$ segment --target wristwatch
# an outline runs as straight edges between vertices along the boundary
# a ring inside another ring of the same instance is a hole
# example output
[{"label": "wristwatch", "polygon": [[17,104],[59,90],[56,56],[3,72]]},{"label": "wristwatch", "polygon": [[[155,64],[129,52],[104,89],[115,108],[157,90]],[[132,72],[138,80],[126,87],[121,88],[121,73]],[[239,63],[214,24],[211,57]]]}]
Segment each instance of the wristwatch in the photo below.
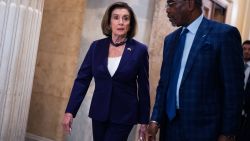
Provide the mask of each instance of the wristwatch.
[{"label": "wristwatch", "polygon": [[148,123],[155,123],[159,128],[160,126],[160,124],[156,121],[152,120]]}]

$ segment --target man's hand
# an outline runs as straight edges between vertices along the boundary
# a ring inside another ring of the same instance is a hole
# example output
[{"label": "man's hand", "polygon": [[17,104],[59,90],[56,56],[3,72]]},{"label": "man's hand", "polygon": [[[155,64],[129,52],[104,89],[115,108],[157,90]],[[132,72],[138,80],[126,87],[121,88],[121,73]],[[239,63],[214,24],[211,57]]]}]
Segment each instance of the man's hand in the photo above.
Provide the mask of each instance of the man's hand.
[{"label": "man's hand", "polygon": [[148,126],[148,141],[156,141],[156,135],[158,131],[158,127],[159,128],[157,124],[158,123],[152,122],[150,122]]},{"label": "man's hand", "polygon": [[224,135],[220,135],[218,139],[218,141],[235,141],[235,138],[233,137],[230,138]]},{"label": "man's hand", "polygon": [[72,126],[73,120],[73,115],[70,113],[65,113],[63,119],[62,124],[64,132],[65,132],[69,134],[71,133]]}]

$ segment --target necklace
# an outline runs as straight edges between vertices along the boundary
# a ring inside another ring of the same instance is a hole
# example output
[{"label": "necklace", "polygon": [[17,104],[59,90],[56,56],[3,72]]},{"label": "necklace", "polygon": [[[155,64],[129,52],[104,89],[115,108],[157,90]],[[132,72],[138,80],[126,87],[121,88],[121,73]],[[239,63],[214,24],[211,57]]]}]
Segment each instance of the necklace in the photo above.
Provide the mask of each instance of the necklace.
[{"label": "necklace", "polygon": [[127,40],[127,38],[123,41],[118,43],[114,43],[112,39],[113,38],[110,38],[110,42],[114,47],[118,47],[125,44]]}]

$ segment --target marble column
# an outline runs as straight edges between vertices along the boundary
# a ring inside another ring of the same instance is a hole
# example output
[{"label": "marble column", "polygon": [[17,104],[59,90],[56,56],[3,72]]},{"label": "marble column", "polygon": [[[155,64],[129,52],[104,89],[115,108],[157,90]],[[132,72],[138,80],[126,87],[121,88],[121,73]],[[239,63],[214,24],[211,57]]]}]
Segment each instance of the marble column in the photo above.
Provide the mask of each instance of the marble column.
[{"label": "marble column", "polygon": [[0,0],[0,141],[23,141],[25,138],[26,127],[28,116],[30,101],[35,66],[36,60],[39,36],[42,16],[42,12],[44,0]]},{"label": "marble column", "polygon": [[64,136],[61,122],[63,117],[70,93],[77,69],[77,65],[80,47],[80,40],[83,22],[85,20],[84,15],[85,0],[44,0],[43,16],[37,58],[31,99],[27,130],[27,140],[43,141],[47,141],[51,140],[56,141],[64,141]]},{"label": "marble column", "polygon": [[250,7],[250,1],[246,1],[232,0],[227,0],[230,1],[232,4],[232,10],[227,12],[230,12],[226,15],[229,15],[230,19],[230,21],[228,23],[237,27],[241,34],[242,40],[242,41],[250,39],[250,25],[249,27],[250,21],[249,17]]},{"label": "marble column", "polygon": [[245,1],[245,5],[244,18],[243,22],[242,37],[242,41],[249,40],[250,40],[250,28],[249,24],[250,26],[250,21],[249,17],[250,13],[249,15],[250,11],[250,1]]}]

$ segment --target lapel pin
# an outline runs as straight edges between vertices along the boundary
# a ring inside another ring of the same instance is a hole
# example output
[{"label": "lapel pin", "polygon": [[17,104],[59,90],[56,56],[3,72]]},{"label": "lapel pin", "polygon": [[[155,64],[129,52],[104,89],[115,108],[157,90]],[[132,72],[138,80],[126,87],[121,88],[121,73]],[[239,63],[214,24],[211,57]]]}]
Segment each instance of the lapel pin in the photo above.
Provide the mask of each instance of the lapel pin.
[{"label": "lapel pin", "polygon": [[207,36],[205,35],[201,36],[203,37]]},{"label": "lapel pin", "polygon": [[128,52],[129,51],[133,50],[131,48],[127,48]]}]

